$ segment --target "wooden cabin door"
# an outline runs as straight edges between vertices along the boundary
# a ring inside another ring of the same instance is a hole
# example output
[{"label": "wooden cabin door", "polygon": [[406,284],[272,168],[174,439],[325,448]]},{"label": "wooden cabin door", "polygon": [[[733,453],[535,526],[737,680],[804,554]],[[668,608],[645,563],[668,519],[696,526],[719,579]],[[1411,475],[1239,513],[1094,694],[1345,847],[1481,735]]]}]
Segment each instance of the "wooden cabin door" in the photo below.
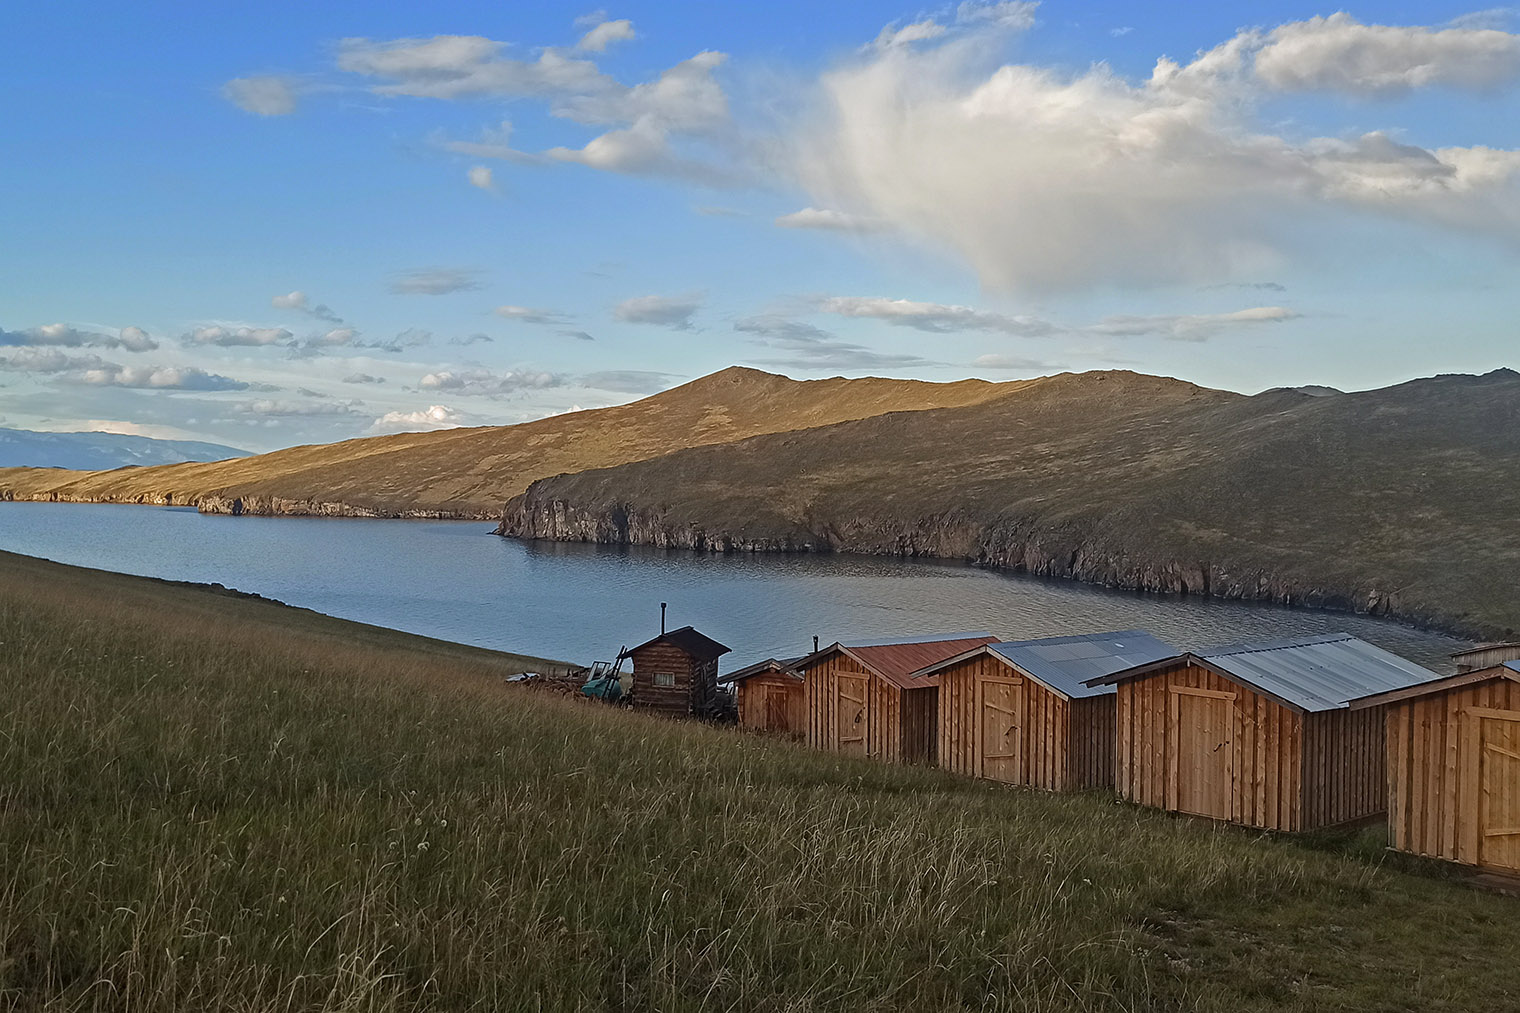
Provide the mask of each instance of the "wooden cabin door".
[{"label": "wooden cabin door", "polygon": [[840,674],[837,678],[837,690],[836,713],[838,749],[842,752],[864,756],[867,751],[867,678]]},{"label": "wooden cabin door", "polygon": [[978,725],[975,730],[976,740],[977,774],[982,777],[1012,783],[1023,783],[1023,684],[1018,681],[995,679],[978,679],[976,684]]},{"label": "wooden cabin door", "polygon": [[1520,712],[1490,711],[1482,712],[1479,719],[1480,775],[1479,819],[1480,823],[1479,865],[1520,872]]},{"label": "wooden cabin door", "polygon": [[1233,816],[1233,754],[1234,694],[1186,687],[1171,687],[1168,771],[1170,808],[1186,813],[1227,820]]},{"label": "wooden cabin door", "polygon": [[765,685],[765,707],[764,711],[765,729],[772,732],[790,731],[789,710],[790,691],[787,687],[775,685]]}]

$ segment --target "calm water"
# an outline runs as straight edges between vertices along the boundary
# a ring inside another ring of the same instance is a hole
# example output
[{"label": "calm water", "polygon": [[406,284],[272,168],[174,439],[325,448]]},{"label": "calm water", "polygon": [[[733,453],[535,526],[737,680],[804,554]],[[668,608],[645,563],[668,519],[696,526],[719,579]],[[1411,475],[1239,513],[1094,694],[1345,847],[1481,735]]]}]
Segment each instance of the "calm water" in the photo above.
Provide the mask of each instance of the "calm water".
[{"label": "calm water", "polygon": [[845,556],[714,556],[658,550],[516,542],[494,536],[486,523],[229,517],[176,508],[0,502],[0,549],[127,573],[222,584],[337,616],[455,641],[584,663],[612,657],[620,646],[638,643],[658,632],[659,602],[669,601],[671,626],[692,624],[735,649],[723,665],[725,671],[767,656],[802,654],[816,633],[824,641],[983,629],[1013,639],[1141,627],[1184,649],[1265,637],[1346,631],[1443,672],[1451,670],[1446,657],[1466,642],[1366,617],[1206,599],[1105,591],[1072,582],[1031,578],[955,564]]}]

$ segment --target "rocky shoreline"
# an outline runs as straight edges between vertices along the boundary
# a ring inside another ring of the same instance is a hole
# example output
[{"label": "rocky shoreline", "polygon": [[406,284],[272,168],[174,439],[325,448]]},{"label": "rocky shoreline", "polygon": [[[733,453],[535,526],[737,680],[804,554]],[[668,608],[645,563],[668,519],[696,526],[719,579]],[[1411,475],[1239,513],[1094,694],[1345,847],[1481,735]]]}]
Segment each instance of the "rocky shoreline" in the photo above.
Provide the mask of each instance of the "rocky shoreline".
[{"label": "rocky shoreline", "polygon": [[1228,600],[1255,601],[1376,616],[1472,640],[1503,639],[1514,632],[1475,624],[1407,600],[1398,588],[1356,587],[1221,561],[1141,554],[1081,527],[1051,528],[1029,521],[1003,519],[991,525],[957,517],[924,517],[909,523],[862,520],[764,532],[709,530],[697,524],[673,523],[662,511],[626,504],[594,509],[531,490],[508,503],[495,533],[519,539],[643,546],[714,553],[848,553],[909,558],[953,560],[1042,577],[1069,579],[1114,590],[1209,596]]},{"label": "rocky shoreline", "polygon": [[0,489],[0,502],[40,502],[194,507],[202,513],[238,516],[267,516],[497,521],[501,517],[498,510],[450,510],[427,508],[394,508],[345,502],[258,495],[242,496],[224,493],[200,495],[186,495],[169,492],[146,493],[119,497],[96,497],[54,492],[31,495],[16,495],[12,490]]}]

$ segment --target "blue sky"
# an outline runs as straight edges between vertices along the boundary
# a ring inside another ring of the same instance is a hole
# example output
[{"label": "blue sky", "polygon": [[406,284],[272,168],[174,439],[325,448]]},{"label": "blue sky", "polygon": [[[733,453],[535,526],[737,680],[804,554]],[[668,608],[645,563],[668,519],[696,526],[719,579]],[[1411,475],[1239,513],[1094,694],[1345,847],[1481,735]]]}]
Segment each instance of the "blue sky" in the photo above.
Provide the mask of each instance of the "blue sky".
[{"label": "blue sky", "polygon": [[1513,366],[1520,207],[1520,18],[1440,2],[1337,9],[1296,4],[1220,5],[1182,15],[1173,4],[1046,2],[910,7],[881,3],[727,5],[635,2],[598,11],[581,4],[10,4],[0,18],[11,52],[0,72],[0,122],[9,152],[0,173],[0,426],[191,435],[259,450],[413,428],[512,422],[627,400],[738,362],[799,376],[1023,377],[1071,369],[1130,368],[1243,391],[1308,382],[1363,389],[1428,374]]}]

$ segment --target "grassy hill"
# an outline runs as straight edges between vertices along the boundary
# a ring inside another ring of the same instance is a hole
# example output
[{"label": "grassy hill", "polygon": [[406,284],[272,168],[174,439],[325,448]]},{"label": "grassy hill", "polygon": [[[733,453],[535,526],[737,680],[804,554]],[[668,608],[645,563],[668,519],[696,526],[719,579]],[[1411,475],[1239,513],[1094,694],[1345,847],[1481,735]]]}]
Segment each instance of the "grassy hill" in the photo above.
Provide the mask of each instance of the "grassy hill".
[{"label": "grassy hill", "polygon": [[1520,375],[1504,369],[1484,376],[1442,376],[1368,392],[1319,396],[1285,390],[1245,397],[1131,373],[1095,373],[1050,377],[969,406],[883,416],[675,453],[638,463],[540,480],[508,506],[501,531],[517,536],[710,548],[839,550],[962,558],[1113,585],[1353,608],[1440,625],[1479,637],[1512,635],[1520,626],[1520,434]]},{"label": "grassy hill", "polygon": [[514,426],[469,428],[358,439],[327,445],[304,446],[238,460],[99,472],[0,469],[0,498],[194,505],[213,512],[498,518],[503,503],[540,477],[640,460],[679,449],[898,411],[972,404],[1021,385],[973,380],[944,384],[875,378],[802,381],[735,366],[632,404],[568,414]]},{"label": "grassy hill", "polygon": [[501,684],[514,660],[330,620],[263,602],[0,555],[0,954],[0,1008],[11,1010],[297,1011],[546,1010],[999,1010],[1110,1011],[1401,1010],[1446,1013],[1520,1005],[1520,900],[1472,891],[1457,870],[1383,852],[1378,832],[1309,839],[1278,838],[1117,804],[1106,794],[1061,797],[820,753],[743,734],[550,698]]}]

